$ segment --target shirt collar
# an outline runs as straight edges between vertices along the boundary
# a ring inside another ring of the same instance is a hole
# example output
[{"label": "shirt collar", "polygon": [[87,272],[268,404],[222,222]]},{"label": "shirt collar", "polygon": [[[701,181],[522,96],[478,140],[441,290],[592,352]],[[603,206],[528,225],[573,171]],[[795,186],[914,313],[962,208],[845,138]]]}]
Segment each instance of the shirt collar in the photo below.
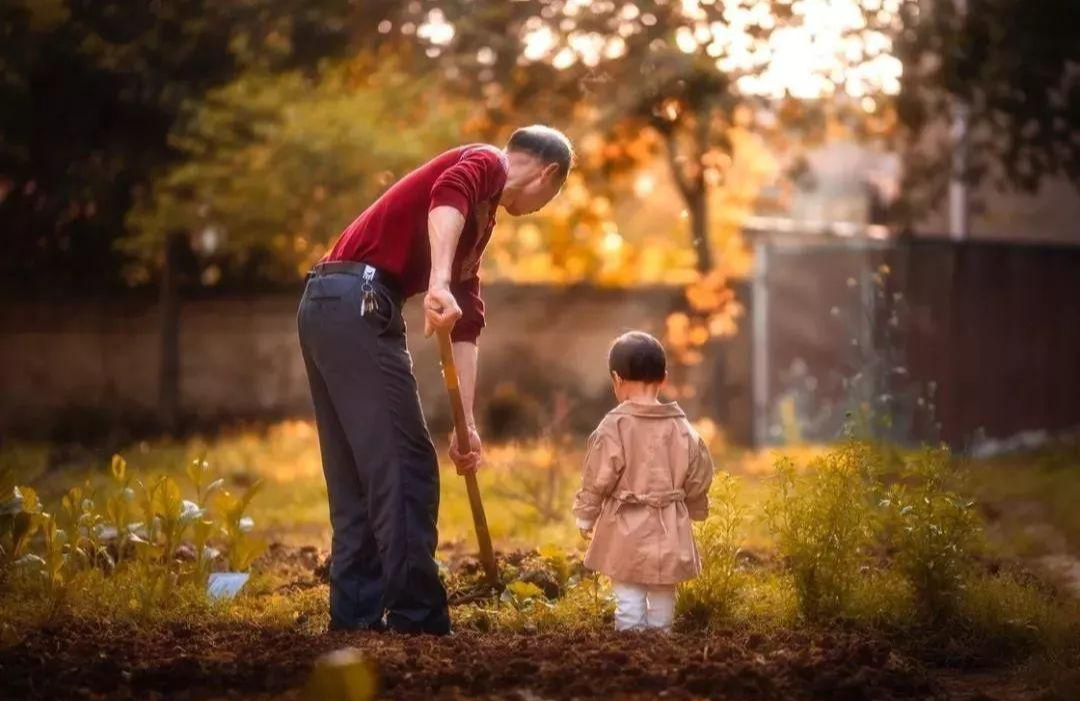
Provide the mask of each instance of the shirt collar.
[{"label": "shirt collar", "polygon": [[608,412],[612,414],[622,414],[650,418],[678,418],[685,417],[685,414],[676,402],[656,404],[646,404],[627,400]]}]

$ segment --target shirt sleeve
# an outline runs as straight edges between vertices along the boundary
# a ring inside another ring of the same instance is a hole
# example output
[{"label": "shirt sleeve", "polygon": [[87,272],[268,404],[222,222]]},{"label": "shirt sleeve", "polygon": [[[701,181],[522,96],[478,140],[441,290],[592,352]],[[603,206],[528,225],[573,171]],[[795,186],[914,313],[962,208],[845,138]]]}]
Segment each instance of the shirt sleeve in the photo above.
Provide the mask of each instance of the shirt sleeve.
[{"label": "shirt sleeve", "polygon": [[600,513],[604,500],[611,494],[619,480],[625,466],[621,446],[616,437],[611,434],[609,428],[602,425],[592,435],[589,440],[584,461],[581,488],[575,496],[572,511],[575,517],[583,521],[595,523]]},{"label": "shirt sleeve", "polygon": [[450,206],[461,212],[464,217],[468,217],[471,206],[493,197],[505,183],[505,171],[498,155],[490,148],[475,148],[465,152],[459,160],[444,171],[437,177],[431,189],[429,211],[440,206]]},{"label": "shirt sleeve", "polygon": [[708,493],[714,474],[714,467],[709,449],[701,437],[695,437],[690,463],[684,485],[685,501],[691,520],[702,521],[707,518],[709,510],[709,502]]},{"label": "shirt sleeve", "polygon": [[485,324],[485,306],[480,294],[480,277],[476,275],[459,282],[451,282],[450,290],[462,311],[462,316],[456,323],[451,332],[451,340],[455,342],[476,342]]}]

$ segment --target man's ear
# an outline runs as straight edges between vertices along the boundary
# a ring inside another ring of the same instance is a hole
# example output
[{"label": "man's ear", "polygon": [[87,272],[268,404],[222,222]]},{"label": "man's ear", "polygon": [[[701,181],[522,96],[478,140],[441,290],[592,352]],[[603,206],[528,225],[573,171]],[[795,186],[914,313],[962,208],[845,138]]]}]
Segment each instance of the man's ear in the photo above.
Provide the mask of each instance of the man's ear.
[{"label": "man's ear", "polygon": [[559,167],[558,163],[550,163],[542,168],[542,178],[546,181],[553,181],[557,178]]}]

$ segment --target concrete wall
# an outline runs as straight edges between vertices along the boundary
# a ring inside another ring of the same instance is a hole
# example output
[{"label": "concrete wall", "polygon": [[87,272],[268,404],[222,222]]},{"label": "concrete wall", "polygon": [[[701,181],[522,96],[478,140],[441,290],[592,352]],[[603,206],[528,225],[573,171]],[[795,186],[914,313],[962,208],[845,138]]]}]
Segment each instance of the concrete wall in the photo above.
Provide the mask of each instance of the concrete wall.
[{"label": "concrete wall", "polygon": [[[47,424],[70,412],[96,416],[102,422],[152,416],[157,402],[159,342],[156,300],[149,296],[93,299],[5,300],[0,303],[0,430]],[[486,397],[498,395],[503,405],[520,400],[542,420],[549,412],[550,395],[559,389],[577,404],[579,421],[596,423],[603,408],[610,404],[605,355],[611,339],[624,329],[639,328],[661,335],[666,314],[679,302],[681,291],[671,288],[611,289],[492,285],[485,290],[489,324],[481,339],[481,385]],[[295,316],[299,290],[246,296],[216,296],[184,300],[181,317],[181,386],[183,414],[196,420],[310,414],[310,403],[296,336]],[[405,306],[410,342],[423,402],[433,427],[445,423],[446,407],[435,342],[423,338],[418,299]]]}]

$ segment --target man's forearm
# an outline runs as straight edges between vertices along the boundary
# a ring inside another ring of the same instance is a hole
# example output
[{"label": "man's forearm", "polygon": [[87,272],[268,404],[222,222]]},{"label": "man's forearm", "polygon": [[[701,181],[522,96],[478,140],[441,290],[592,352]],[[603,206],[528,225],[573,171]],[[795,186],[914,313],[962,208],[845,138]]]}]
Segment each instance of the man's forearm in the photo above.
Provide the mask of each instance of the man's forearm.
[{"label": "man's forearm", "polygon": [[464,216],[452,206],[439,206],[430,211],[428,217],[428,231],[431,255],[431,269],[429,281],[429,289],[448,287],[451,281],[453,260],[464,224]]},{"label": "man's forearm", "polygon": [[454,342],[453,347],[455,363],[457,368],[460,392],[465,411],[467,421],[470,427],[475,428],[476,424],[474,416],[474,400],[478,361],[478,346],[472,342]]}]

